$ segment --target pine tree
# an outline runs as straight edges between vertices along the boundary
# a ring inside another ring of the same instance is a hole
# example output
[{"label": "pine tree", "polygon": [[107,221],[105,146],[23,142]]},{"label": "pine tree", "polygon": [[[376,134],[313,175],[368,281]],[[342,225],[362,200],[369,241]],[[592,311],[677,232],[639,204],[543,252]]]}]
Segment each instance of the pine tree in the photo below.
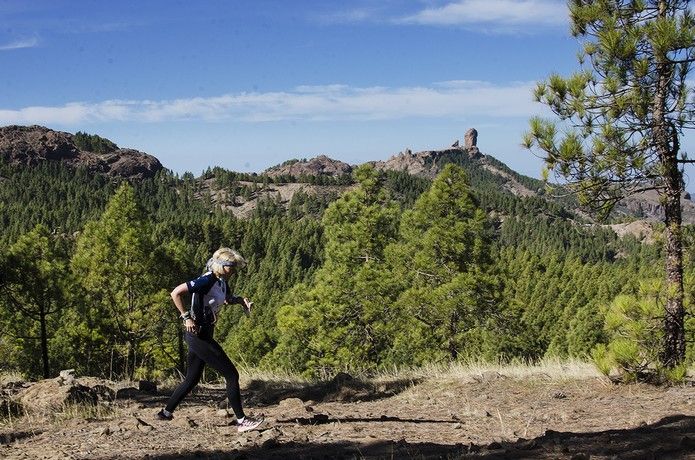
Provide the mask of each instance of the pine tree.
[{"label": "pine tree", "polygon": [[23,357],[18,364],[30,374],[35,375],[37,370],[32,367],[36,362],[33,351],[38,348],[41,359],[41,375],[45,378],[50,378],[49,345],[49,337],[57,322],[51,320],[64,307],[65,299],[64,293],[68,283],[65,257],[55,236],[51,234],[45,226],[39,224],[31,231],[21,236],[9,249],[2,268],[3,276],[0,282],[2,290],[3,323],[6,336],[13,337],[21,342],[20,353]]},{"label": "pine tree", "polygon": [[[96,358],[87,365],[97,367],[112,361],[112,369],[109,373],[132,378],[139,364],[143,365],[153,351],[150,343],[170,312],[170,301],[159,283],[159,272],[167,269],[158,262],[152,246],[151,233],[141,210],[135,200],[133,187],[123,184],[113,195],[100,219],[88,223],[77,242],[77,247],[71,263],[73,272],[81,289],[83,307],[75,333],[83,330],[87,336],[75,337],[79,341],[78,346],[90,347]],[[106,357],[115,352],[116,360]]]},{"label": "pine tree", "polygon": [[662,362],[667,366],[677,366],[685,358],[683,264],[682,257],[681,198],[684,188],[682,165],[690,162],[680,150],[680,140],[685,129],[692,128],[695,105],[689,93],[689,76],[695,55],[695,20],[687,0],[571,0],[570,9],[573,35],[585,39],[580,62],[588,64],[586,68],[566,79],[555,74],[536,88],[536,98],[550,107],[563,123],[564,135],[558,140],[558,128],[555,122],[533,118],[523,143],[529,148],[539,147],[547,167],[569,182],[583,204],[598,210],[605,216],[622,197],[647,190],[657,190],[665,209],[666,293]]},{"label": "pine tree", "polygon": [[355,177],[359,185],[357,189],[347,193],[328,207],[322,220],[326,240],[324,265],[319,269],[310,285],[300,284],[289,293],[284,306],[278,311],[277,318],[279,341],[274,353],[276,362],[284,366],[297,368],[313,375],[331,374],[345,367],[359,368],[372,367],[379,363],[380,357],[389,347],[388,341],[394,313],[389,307],[395,298],[388,277],[384,277],[384,248],[395,239],[399,214],[398,207],[388,196],[383,186],[383,174],[367,165],[356,169]]},{"label": "pine tree", "polygon": [[[429,188],[415,203],[413,209],[404,213],[400,227],[400,242],[389,247],[389,263],[396,279],[400,280],[405,289],[400,296],[398,303],[404,310],[404,317],[418,320],[416,336],[421,338],[426,349],[410,351],[431,354],[427,359],[447,357],[454,361],[464,353],[475,355],[485,348],[485,344],[475,343],[485,340],[492,311],[499,307],[497,282],[491,271],[491,235],[485,214],[478,206],[464,172],[460,167],[448,163]],[[413,334],[412,327],[403,327],[405,335]],[[402,344],[409,342],[403,337]]]}]

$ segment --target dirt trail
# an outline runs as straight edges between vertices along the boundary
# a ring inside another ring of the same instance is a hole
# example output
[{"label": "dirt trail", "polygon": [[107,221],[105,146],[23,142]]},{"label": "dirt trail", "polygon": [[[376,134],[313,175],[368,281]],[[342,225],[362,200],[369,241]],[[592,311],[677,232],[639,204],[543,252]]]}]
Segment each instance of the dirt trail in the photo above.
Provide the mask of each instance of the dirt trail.
[{"label": "dirt trail", "polygon": [[0,458],[25,459],[58,458],[87,459],[143,458],[156,459],[199,458],[230,459],[419,458],[485,458],[596,459],[695,458],[695,388],[691,386],[664,388],[642,385],[613,385],[600,378],[558,380],[542,375],[522,379],[508,378],[493,372],[474,378],[449,378],[445,380],[403,381],[369,384],[345,378],[328,384],[302,387],[275,382],[251,381],[244,390],[248,412],[267,416],[262,430],[238,435],[233,417],[217,407],[225,396],[222,385],[202,387],[181,406],[172,422],[156,421],[154,415],[169,395],[168,391],[116,400],[105,415],[99,418],[27,416],[0,424]]}]

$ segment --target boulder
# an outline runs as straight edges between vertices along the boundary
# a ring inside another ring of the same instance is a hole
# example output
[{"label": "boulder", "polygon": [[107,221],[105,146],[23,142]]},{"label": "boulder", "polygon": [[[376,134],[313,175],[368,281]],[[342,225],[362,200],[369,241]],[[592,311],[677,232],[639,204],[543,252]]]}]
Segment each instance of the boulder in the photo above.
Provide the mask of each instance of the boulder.
[{"label": "boulder", "polygon": [[115,390],[106,385],[100,384],[91,387],[92,391],[96,394],[98,399],[102,401],[112,401],[116,398],[116,394]]},{"label": "boulder", "polygon": [[58,380],[61,385],[70,385],[74,384],[75,380],[75,370],[73,369],[67,369],[69,370],[64,370],[60,371],[59,375]]},{"label": "boulder", "polygon": [[17,394],[16,400],[29,412],[44,413],[64,410],[66,405],[79,404],[96,405],[97,401],[97,393],[90,388],[75,382],[66,384],[62,376],[57,378],[44,380],[38,382]]},{"label": "boulder", "polygon": [[130,399],[134,398],[140,394],[140,392],[137,388],[131,387],[124,387],[126,388],[121,388],[116,391],[115,398],[118,399]]},{"label": "boulder", "polygon": [[287,398],[280,401],[277,407],[286,415],[290,414],[294,415],[306,413],[304,402],[298,398]]}]

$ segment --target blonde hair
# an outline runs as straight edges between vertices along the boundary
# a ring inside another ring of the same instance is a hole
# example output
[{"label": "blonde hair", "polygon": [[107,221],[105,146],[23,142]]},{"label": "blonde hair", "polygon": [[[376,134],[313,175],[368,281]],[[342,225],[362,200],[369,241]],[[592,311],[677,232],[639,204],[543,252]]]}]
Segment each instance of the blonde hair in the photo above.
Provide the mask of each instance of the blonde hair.
[{"label": "blonde hair", "polygon": [[224,266],[231,266],[238,270],[246,266],[246,260],[236,251],[227,247],[219,248],[208,261],[206,267],[208,271],[210,271],[217,276],[224,274]]}]

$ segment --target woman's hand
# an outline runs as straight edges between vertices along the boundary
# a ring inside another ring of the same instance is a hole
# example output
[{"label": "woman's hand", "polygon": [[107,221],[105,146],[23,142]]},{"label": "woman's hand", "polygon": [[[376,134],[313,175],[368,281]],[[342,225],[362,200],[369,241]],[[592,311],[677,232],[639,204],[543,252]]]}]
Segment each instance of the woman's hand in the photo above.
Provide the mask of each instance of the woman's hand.
[{"label": "woman's hand", "polygon": [[244,310],[244,313],[248,316],[250,316],[251,310],[253,303],[253,302],[249,300],[251,299],[245,298],[242,299],[242,304],[241,304]]},{"label": "woman's hand", "polygon": [[190,319],[186,319],[185,324],[184,322],[186,331],[195,334],[197,334],[197,327],[193,319],[189,318]]}]

